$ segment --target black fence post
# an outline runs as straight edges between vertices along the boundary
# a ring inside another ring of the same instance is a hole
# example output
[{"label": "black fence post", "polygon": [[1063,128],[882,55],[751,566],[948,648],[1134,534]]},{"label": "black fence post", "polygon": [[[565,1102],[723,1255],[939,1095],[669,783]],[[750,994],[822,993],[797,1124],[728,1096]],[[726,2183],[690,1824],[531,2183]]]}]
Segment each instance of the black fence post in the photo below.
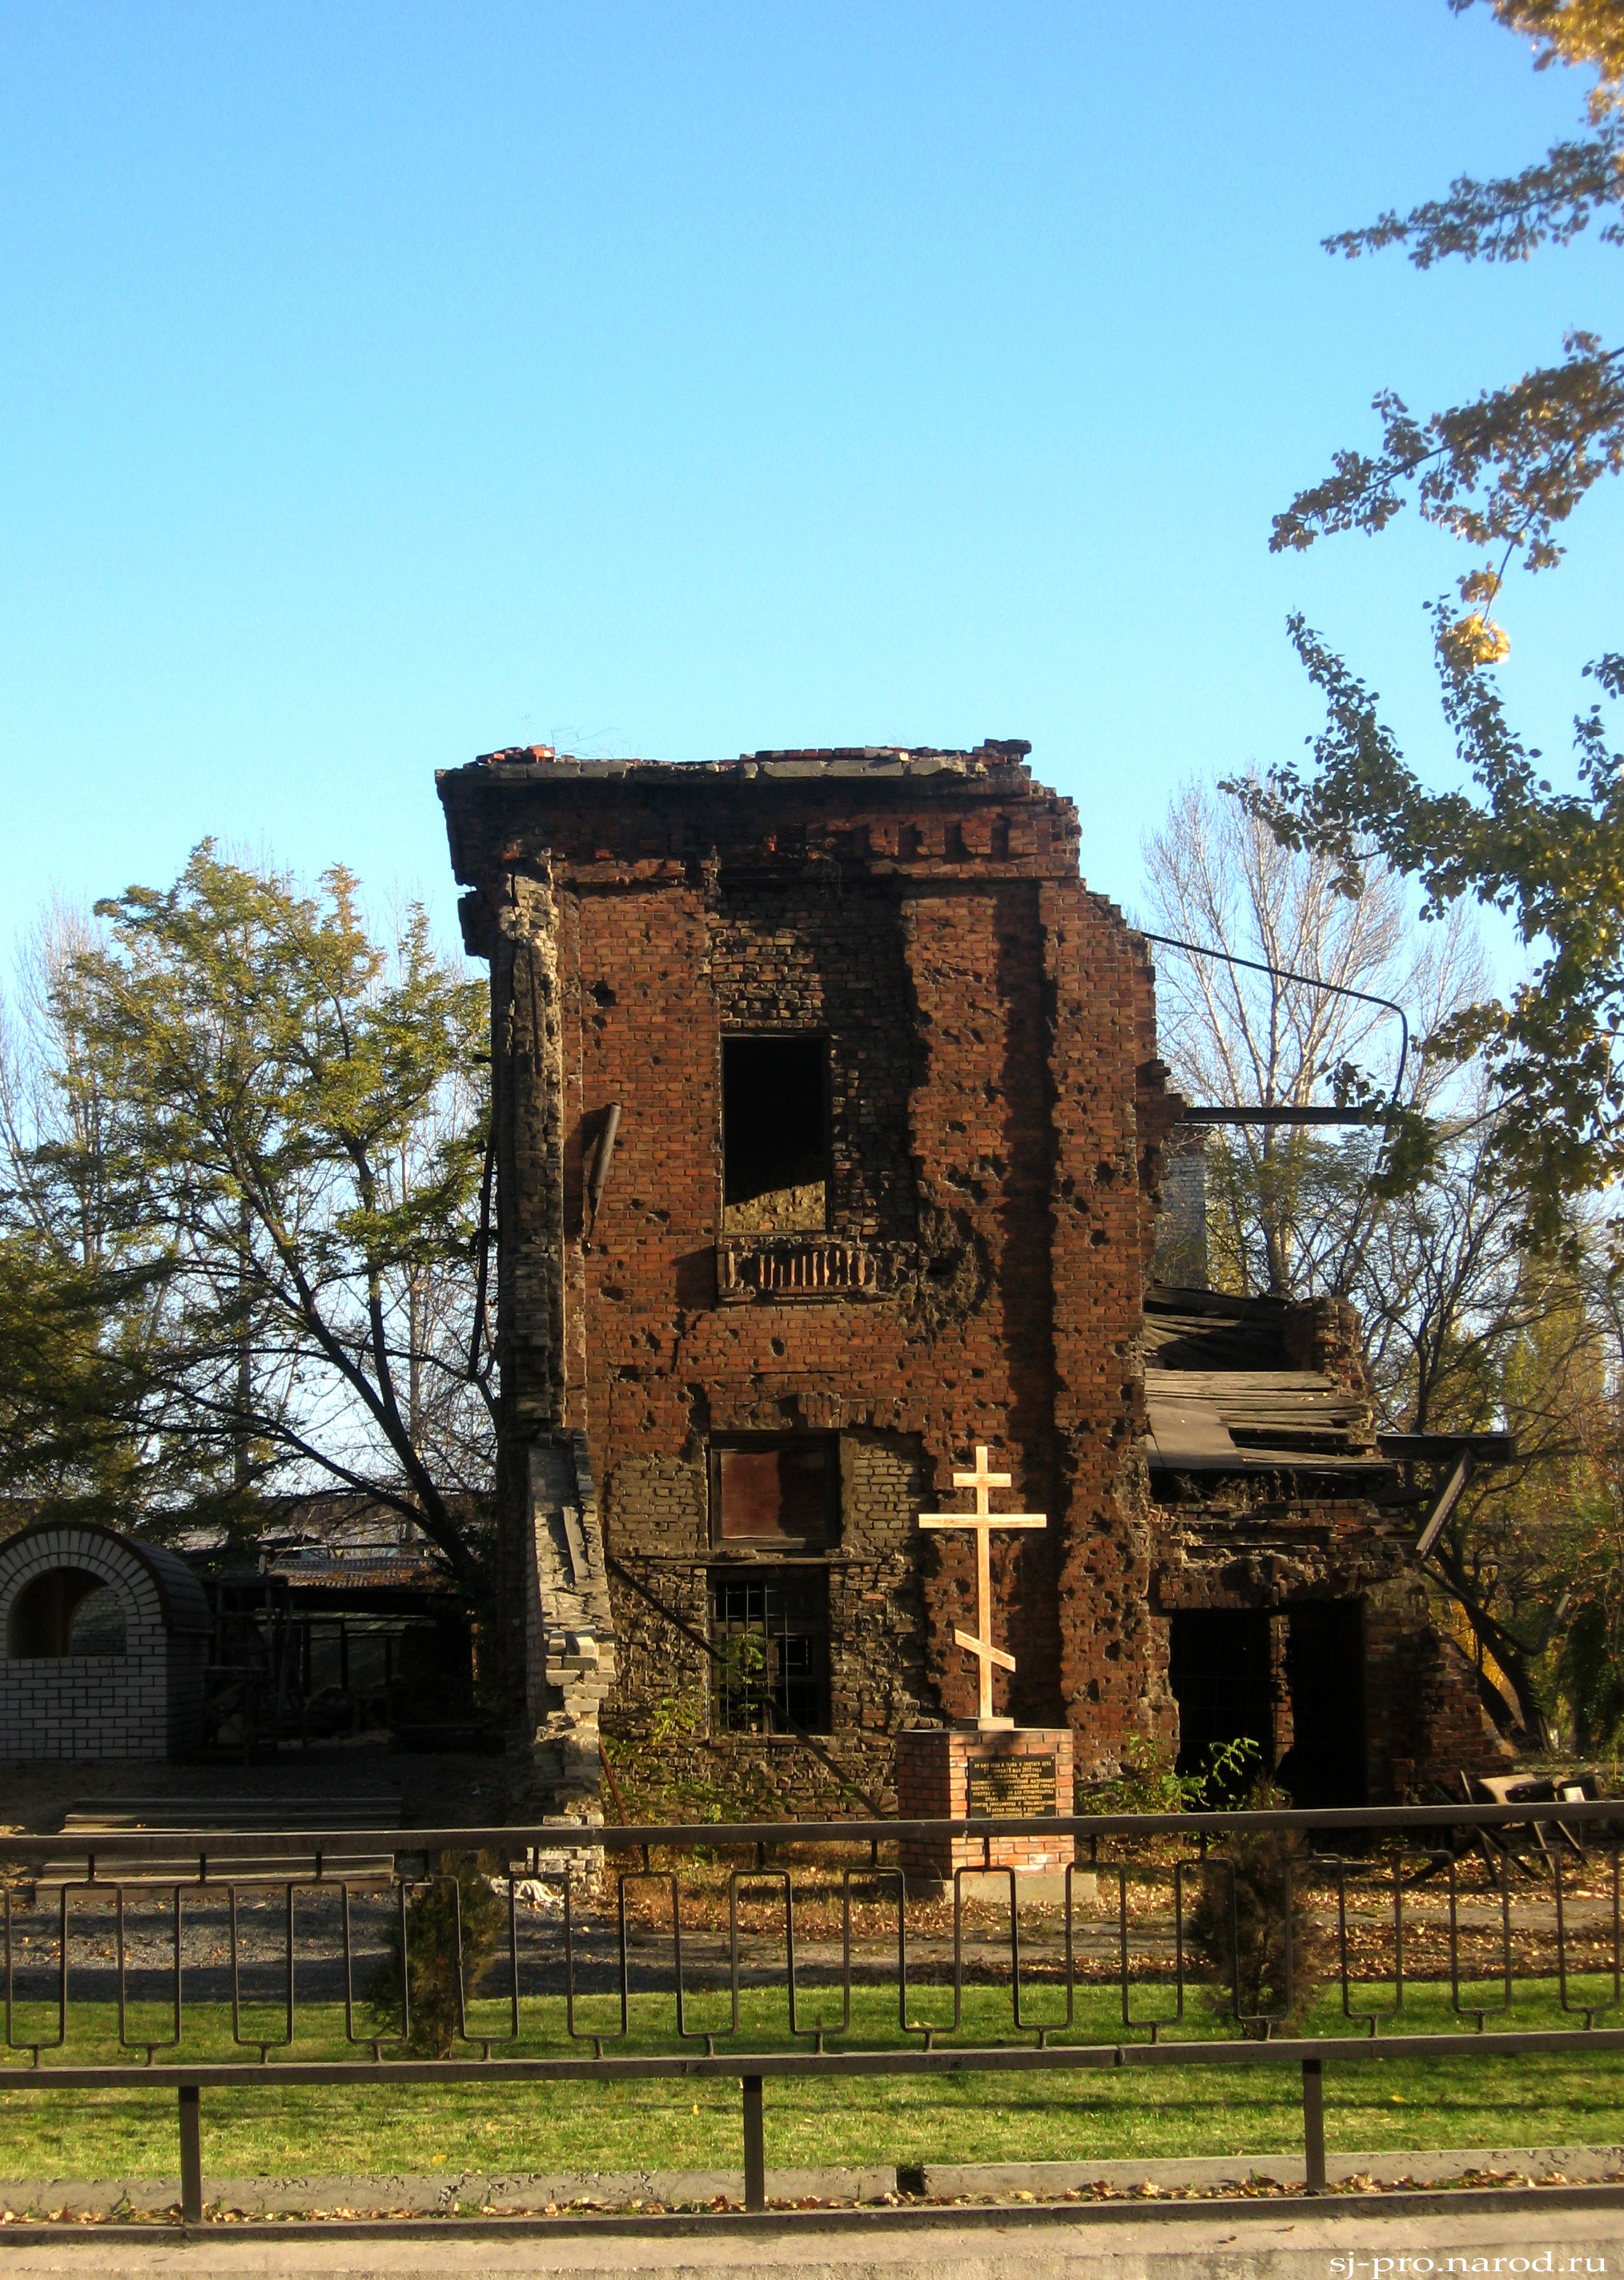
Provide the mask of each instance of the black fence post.
[{"label": "black fence post", "polygon": [[742,2079],[743,2110],[744,2200],[746,2212],[762,2212],[766,2207],[766,2185],[762,2076],[746,2075]]},{"label": "black fence post", "polygon": [[1309,2192],[1324,2191],[1327,2183],[1324,2127],[1322,2061],[1316,2058],[1303,2060],[1303,2102],[1305,2153],[1305,2182]]},{"label": "black fence post", "polygon": [[179,2108],[181,2171],[181,2212],[182,2223],[189,2226],[201,2224],[203,2211],[200,2133],[200,2089],[196,2084],[182,2084],[179,2090]]}]

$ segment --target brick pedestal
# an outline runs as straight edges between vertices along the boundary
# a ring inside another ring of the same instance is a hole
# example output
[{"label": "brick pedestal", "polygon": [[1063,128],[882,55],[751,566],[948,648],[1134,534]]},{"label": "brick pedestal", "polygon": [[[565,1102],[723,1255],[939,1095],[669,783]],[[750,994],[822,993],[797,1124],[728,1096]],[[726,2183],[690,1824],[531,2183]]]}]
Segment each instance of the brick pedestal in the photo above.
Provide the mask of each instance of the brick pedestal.
[{"label": "brick pedestal", "polygon": [[[1070,1816],[1074,1802],[1073,1738],[1069,1729],[1011,1729],[1001,1730],[921,1728],[906,1730],[898,1737],[897,1766],[897,1812],[900,1820],[966,1819],[972,1813],[993,1818],[1028,1817],[1020,1799],[1000,1804],[997,1797],[1027,1785],[1044,1786],[1043,1760],[1053,1760],[1054,1815]],[[1032,1835],[984,1839],[963,1836],[930,1841],[904,1840],[899,1862],[908,1876],[949,1879],[956,1868],[988,1867],[1049,1873],[1064,1868],[1074,1857],[1073,1839],[1048,1831],[1049,1808],[1031,1814]],[[972,1767],[985,1765],[995,1770],[974,1778],[978,1793],[984,1782],[995,1794],[972,1801]],[[1013,1769],[1021,1760],[1039,1760],[1025,1778]]]}]

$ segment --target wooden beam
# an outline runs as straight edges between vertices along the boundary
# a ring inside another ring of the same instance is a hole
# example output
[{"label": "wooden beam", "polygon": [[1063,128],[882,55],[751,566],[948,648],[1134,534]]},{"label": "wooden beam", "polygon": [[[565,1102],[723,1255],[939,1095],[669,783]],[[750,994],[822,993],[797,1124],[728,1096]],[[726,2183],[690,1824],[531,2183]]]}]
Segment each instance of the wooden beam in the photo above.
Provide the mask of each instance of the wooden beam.
[{"label": "wooden beam", "polygon": [[1442,1494],[1416,1544],[1415,1556],[1418,1560],[1425,1559],[1431,1551],[1465,1488],[1473,1477],[1475,1462],[1470,1447],[1464,1447],[1459,1451],[1459,1460]]},{"label": "wooden beam", "polygon": [[1366,1108],[1343,1108],[1327,1105],[1296,1106],[1264,1104],[1251,1104],[1238,1105],[1185,1105],[1181,1121],[1198,1126],[1249,1125],[1278,1126],[1369,1126],[1377,1121],[1380,1112]]},{"label": "wooden beam", "polygon": [[1382,1455],[1396,1461],[1426,1461],[1448,1462],[1457,1459],[1463,1450],[1469,1450],[1475,1462],[1482,1467],[1513,1464],[1519,1460],[1516,1436],[1506,1432],[1484,1432],[1470,1434],[1424,1434],[1383,1433],[1377,1436],[1377,1445]]}]

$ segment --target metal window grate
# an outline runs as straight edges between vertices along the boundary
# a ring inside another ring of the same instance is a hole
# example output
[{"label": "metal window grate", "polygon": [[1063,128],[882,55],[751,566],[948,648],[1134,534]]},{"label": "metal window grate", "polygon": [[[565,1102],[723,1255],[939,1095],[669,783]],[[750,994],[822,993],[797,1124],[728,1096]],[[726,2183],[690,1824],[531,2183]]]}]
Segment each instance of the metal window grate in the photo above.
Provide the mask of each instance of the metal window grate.
[{"label": "metal window grate", "polygon": [[712,1635],[718,1659],[712,1668],[717,1730],[738,1732],[827,1731],[828,1723],[828,1636],[827,1578],[817,1573],[769,1580],[713,1575],[711,1586]]}]

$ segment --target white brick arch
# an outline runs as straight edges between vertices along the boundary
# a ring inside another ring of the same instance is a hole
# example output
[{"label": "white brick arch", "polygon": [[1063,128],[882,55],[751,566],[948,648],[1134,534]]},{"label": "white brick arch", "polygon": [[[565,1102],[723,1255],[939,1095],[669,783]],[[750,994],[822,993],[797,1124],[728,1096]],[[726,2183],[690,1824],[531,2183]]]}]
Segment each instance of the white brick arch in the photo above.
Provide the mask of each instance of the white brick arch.
[{"label": "white brick arch", "polygon": [[[200,1738],[203,1678],[211,1626],[207,1598],[196,1578],[174,1554],[94,1523],[38,1524],[0,1544],[0,1760],[159,1758],[189,1755]],[[123,1652],[68,1652],[72,1606],[99,1587],[112,1591],[123,1621]]]}]

